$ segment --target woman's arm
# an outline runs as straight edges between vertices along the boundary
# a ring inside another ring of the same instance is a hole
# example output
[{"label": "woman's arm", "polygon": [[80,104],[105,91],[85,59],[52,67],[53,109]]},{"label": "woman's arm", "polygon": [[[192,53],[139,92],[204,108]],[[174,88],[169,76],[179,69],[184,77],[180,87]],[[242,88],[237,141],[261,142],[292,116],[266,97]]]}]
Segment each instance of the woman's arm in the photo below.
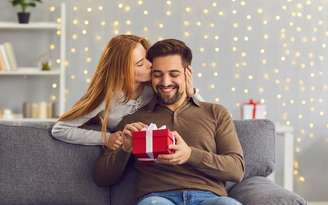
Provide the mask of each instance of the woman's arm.
[{"label": "woman's arm", "polygon": [[73,120],[63,121],[58,121],[53,127],[51,132],[53,137],[57,139],[65,142],[74,144],[91,145],[104,145],[104,142],[101,135],[101,131],[89,130],[81,128],[78,128],[81,126],[92,118],[96,116],[101,110],[101,106],[100,106],[91,112],[83,116]]},{"label": "woman's arm", "polygon": [[[104,107],[102,103],[96,109],[89,113],[83,116],[73,120],[63,121],[59,121],[54,125],[52,129],[52,133],[53,137],[57,139],[65,142],[74,144],[91,145],[103,145],[105,144],[101,135],[101,131],[90,130],[79,128],[88,121],[93,118],[103,110]],[[123,117],[136,111],[140,108],[147,104],[152,98],[154,94],[152,88],[148,86],[146,86],[141,94],[140,99],[138,98],[140,105],[135,106],[131,106],[129,102],[124,104],[120,103],[114,99],[111,105],[114,108],[109,112],[110,122],[110,126],[111,130],[120,122]],[[106,144],[110,143],[112,144],[115,142],[107,142]],[[109,141],[113,138],[109,137]]]},{"label": "woman's arm", "polygon": [[104,145],[104,142],[102,138],[101,133],[100,131],[90,130],[79,128],[83,123],[81,124],[75,124],[71,122],[67,121],[63,122],[64,121],[59,121],[53,126],[52,131],[52,136],[57,139],[65,142],[74,144],[91,145]]}]

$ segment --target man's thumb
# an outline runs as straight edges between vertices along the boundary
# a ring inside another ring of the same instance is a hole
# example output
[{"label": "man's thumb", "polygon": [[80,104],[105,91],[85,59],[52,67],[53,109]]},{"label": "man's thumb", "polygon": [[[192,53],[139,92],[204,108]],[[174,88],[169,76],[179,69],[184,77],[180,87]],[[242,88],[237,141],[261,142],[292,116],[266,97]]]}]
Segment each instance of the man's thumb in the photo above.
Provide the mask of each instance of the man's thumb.
[{"label": "man's thumb", "polygon": [[172,133],[175,138],[176,142],[177,143],[181,142],[181,137],[176,131],[172,131],[174,132]]}]

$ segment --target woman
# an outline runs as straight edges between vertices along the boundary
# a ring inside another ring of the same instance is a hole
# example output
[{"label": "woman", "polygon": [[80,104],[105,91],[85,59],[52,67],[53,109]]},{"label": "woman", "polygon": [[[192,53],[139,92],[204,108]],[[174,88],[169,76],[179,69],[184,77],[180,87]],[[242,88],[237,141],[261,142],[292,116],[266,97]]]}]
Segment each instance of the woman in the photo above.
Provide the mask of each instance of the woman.
[{"label": "woman", "polygon": [[[151,79],[151,64],[146,58],[146,54],[149,44],[146,39],[132,35],[118,35],[110,40],[101,57],[95,73],[86,94],[66,113],[62,115],[52,129],[52,133],[53,137],[66,142],[75,144],[92,145],[104,145],[108,148],[114,150],[120,147],[122,143],[122,132],[120,131],[108,134],[107,130],[113,130],[118,124],[124,116],[132,113],[148,103],[152,98],[154,94],[151,86],[147,85]],[[101,131],[81,129],[80,126],[98,115],[101,121]],[[191,85],[191,69],[189,68],[187,72],[187,80]],[[193,90],[192,86],[188,86],[188,95],[193,95]]]}]

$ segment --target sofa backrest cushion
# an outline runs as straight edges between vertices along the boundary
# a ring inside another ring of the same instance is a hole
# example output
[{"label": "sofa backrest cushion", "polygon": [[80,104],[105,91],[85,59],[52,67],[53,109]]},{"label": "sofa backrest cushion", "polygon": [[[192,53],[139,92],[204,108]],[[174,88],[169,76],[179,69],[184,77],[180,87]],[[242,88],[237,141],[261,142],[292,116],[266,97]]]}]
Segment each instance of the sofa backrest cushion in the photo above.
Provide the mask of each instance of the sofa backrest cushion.
[{"label": "sofa backrest cushion", "polygon": [[246,167],[244,179],[254,176],[262,176],[266,177],[272,173],[274,169],[275,159],[275,130],[274,125],[271,121],[267,120],[241,120],[239,121],[234,121],[238,136],[242,146],[244,153]]},{"label": "sofa backrest cushion", "polygon": [[18,125],[0,123],[0,130],[0,205],[25,204],[77,204],[81,205],[86,204],[109,205],[109,189],[97,187],[94,182],[93,177],[94,164],[102,149],[97,146],[82,146],[69,144],[58,141],[52,138],[49,131],[51,124],[47,123],[22,124]]}]

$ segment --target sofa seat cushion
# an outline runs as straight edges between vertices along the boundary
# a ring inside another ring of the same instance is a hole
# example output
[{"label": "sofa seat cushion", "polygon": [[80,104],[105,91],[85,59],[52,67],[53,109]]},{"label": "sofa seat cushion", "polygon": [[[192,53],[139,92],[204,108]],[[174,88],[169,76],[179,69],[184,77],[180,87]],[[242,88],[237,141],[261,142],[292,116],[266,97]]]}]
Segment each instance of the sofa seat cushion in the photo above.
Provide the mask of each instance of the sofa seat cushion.
[{"label": "sofa seat cushion", "polygon": [[294,193],[284,189],[278,185],[277,185],[268,179],[264,177],[253,177],[246,179],[240,183],[233,187],[229,193],[229,197],[230,196],[240,201],[244,205],[305,205],[306,201],[298,195]]}]

